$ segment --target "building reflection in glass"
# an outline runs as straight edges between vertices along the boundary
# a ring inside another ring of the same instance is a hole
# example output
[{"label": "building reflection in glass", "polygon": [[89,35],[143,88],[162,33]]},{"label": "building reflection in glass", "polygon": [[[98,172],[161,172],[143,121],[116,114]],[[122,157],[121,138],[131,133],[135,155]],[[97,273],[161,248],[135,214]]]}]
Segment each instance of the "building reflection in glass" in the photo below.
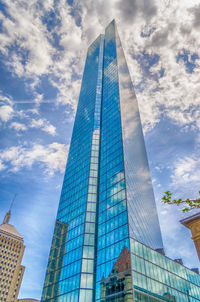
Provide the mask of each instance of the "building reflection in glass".
[{"label": "building reflection in glass", "polygon": [[133,302],[132,285],[131,268],[130,253],[126,246],[124,247],[121,252],[115,263],[114,263],[111,271],[107,278],[103,277],[101,281],[101,302]]},{"label": "building reflection in glass", "polygon": [[62,269],[64,259],[67,236],[68,224],[65,223],[58,220],[56,220],[55,228],[53,237],[52,242],[47,269],[45,281],[45,286],[43,292],[42,298],[49,299],[53,297],[57,297],[53,299],[55,302],[58,301],[59,291],[59,284],[60,276],[62,272],[61,267]]}]

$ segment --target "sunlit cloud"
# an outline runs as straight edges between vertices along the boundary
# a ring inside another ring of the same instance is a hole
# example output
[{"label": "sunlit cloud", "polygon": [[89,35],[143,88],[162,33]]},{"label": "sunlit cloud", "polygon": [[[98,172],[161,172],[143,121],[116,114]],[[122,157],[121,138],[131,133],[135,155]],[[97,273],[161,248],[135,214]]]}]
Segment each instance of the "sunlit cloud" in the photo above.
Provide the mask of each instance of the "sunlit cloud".
[{"label": "sunlit cloud", "polygon": [[35,144],[31,147],[28,148],[23,146],[18,146],[12,147],[1,152],[0,158],[3,166],[16,173],[20,170],[25,167],[30,169],[33,165],[33,164],[38,163],[44,167],[44,172],[50,175],[53,175],[55,171],[64,172],[66,160],[67,156],[68,146],[61,144],[55,142],[46,146]]}]

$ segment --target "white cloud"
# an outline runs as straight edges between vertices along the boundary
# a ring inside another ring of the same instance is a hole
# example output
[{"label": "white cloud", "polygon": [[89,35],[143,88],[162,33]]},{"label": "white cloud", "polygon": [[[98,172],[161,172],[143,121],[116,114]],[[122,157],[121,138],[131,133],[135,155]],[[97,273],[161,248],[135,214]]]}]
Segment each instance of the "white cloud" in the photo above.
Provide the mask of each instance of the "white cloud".
[{"label": "white cloud", "polygon": [[[142,77],[145,82],[141,85],[144,89],[141,93],[138,89],[137,93],[142,119],[146,130],[151,129],[160,120],[160,116],[164,114],[168,116],[179,125],[185,125],[193,123],[196,128],[199,128],[198,118],[194,118],[193,113],[195,109],[198,114],[200,104],[198,94],[200,88],[198,79],[199,75],[198,67],[199,63],[196,61],[197,66],[192,73],[187,73],[185,65],[181,61],[177,62],[177,55],[184,49],[188,50],[191,54],[195,53],[199,54],[199,41],[197,41],[198,32],[194,29],[188,32],[181,32],[181,29],[186,26],[188,30],[192,25],[193,19],[186,7],[177,1],[173,1],[167,6],[157,2],[157,14],[156,18],[151,20],[148,25],[149,29],[154,28],[150,37],[142,38],[140,35],[141,30],[144,26],[144,21],[138,17],[137,21],[134,25],[134,32],[119,22],[119,30],[125,50],[133,81],[137,84],[134,78],[138,78],[138,74],[145,71],[133,67],[139,62],[133,59],[133,55],[141,55],[144,50],[152,57],[155,53],[159,55],[159,61],[150,68],[151,76],[144,73]],[[158,75],[161,68],[164,69],[164,76],[156,81],[152,76]]]},{"label": "white cloud", "polygon": [[12,118],[13,112],[14,112],[12,107],[8,105],[4,105],[0,107],[0,119],[4,122],[6,122]]},{"label": "white cloud", "polygon": [[0,160],[3,168],[6,167],[14,172],[16,172],[24,168],[30,168],[36,163],[40,164],[41,166],[45,167],[45,172],[51,175],[56,171],[64,172],[67,154],[68,152],[68,146],[61,144],[55,142],[46,146],[38,145],[40,144],[35,144],[31,147],[26,147],[21,145],[19,146],[14,146],[1,152],[0,156]]},{"label": "white cloud", "polygon": [[[172,168],[171,178],[172,180],[171,186],[176,190],[183,193],[184,195],[188,194],[187,198],[196,198],[200,189],[199,185],[200,173],[200,161],[199,156],[192,155],[191,157],[187,156],[180,158],[175,162],[173,167]],[[181,197],[183,196],[178,196]]]},{"label": "white cloud", "polygon": [[[36,0],[28,3],[25,1],[8,1],[6,3],[7,12],[12,18],[7,18],[1,13],[2,27],[3,30],[0,36],[1,46],[2,53],[8,54],[8,59],[7,64],[18,76],[34,74],[40,75],[46,72],[49,67],[52,63],[51,53],[53,49],[48,41],[48,36],[44,26],[43,26],[41,18],[41,10]],[[9,51],[9,47],[14,44],[18,49],[17,53]]]},{"label": "white cloud", "polygon": [[[15,102],[11,99],[11,97],[4,96],[0,93],[0,120],[4,122],[9,122],[14,117],[18,119],[17,121],[11,122],[10,126],[8,127],[17,131],[25,131],[29,129],[30,128],[36,128],[46,132],[53,136],[56,135],[56,127],[51,124],[46,118],[41,118],[35,119],[31,117],[30,118],[30,114],[39,115],[38,107],[37,104],[41,102],[43,99],[43,95],[41,94],[36,94],[36,98],[35,100],[36,104],[36,108],[25,110],[19,110],[15,107],[14,106]],[[24,122],[19,122],[18,120],[22,120]],[[29,103],[28,100],[27,103]]]},{"label": "white cloud", "polygon": [[[200,128],[198,110],[200,105],[198,96],[198,92],[200,88],[198,79],[199,73],[197,67],[200,65],[196,59],[196,69],[191,73],[186,73],[186,67],[181,61],[177,62],[177,55],[182,49],[186,49],[190,52],[189,59],[193,53],[199,53],[198,30],[189,30],[192,26],[195,14],[198,8],[194,8],[197,2],[191,2],[190,5],[180,5],[179,1],[175,1],[168,3],[157,1],[141,1],[132,1],[131,6],[121,1],[107,1],[105,6],[99,1],[94,2],[85,0],[77,5],[78,11],[82,18],[81,27],[83,34],[90,43],[98,33],[102,32],[107,23],[115,17],[118,23],[118,28],[122,41],[131,75],[136,85],[143,80],[142,86],[144,91],[137,90],[137,94],[143,123],[146,130],[152,129],[160,120],[160,116],[164,114],[180,125],[183,126],[193,123],[196,128]],[[144,72],[144,66],[140,66],[138,62],[134,59],[133,55],[138,55],[143,53],[145,50],[151,57],[156,53],[159,57],[159,61],[150,68],[151,78]],[[151,37],[141,37],[141,32],[144,28],[149,29],[147,32],[152,32]],[[162,67],[164,71],[163,77],[160,79],[160,71]],[[197,118],[194,118],[193,113],[196,109]],[[193,10],[187,10],[193,6]],[[187,27],[187,31],[183,29]],[[154,79],[157,75],[157,80]]]},{"label": "white cloud", "polygon": [[45,119],[41,119],[43,118],[39,119],[32,119],[30,122],[30,128],[37,128],[42,130],[52,135],[55,135],[56,133],[56,128]]},{"label": "white cloud", "polygon": [[[54,2],[50,0],[39,6],[37,1],[14,1],[8,0],[6,3],[7,11],[11,18],[7,18],[1,13],[2,26],[3,30],[0,36],[1,51],[7,56],[7,63],[15,74],[33,79],[32,86],[33,90],[38,83],[41,75],[48,74],[50,83],[58,89],[57,103],[68,104],[75,110],[80,88],[80,77],[82,73],[87,47],[114,17],[117,21],[119,33],[121,37],[129,67],[134,83],[138,84],[142,80],[143,91],[138,90],[137,94],[142,120],[146,130],[151,129],[160,121],[160,117],[163,113],[182,126],[193,123],[196,128],[200,127],[198,110],[200,105],[198,95],[200,89],[198,68],[194,69],[194,73],[187,73],[186,68],[182,61],[177,62],[177,56],[184,48],[188,51],[190,60],[193,53],[199,54],[200,44],[199,40],[198,23],[199,1],[193,1],[181,3],[177,0],[168,2],[164,1],[142,1],[136,0],[132,1],[110,0],[105,4],[100,1],[85,0],[80,2],[74,2],[72,7],[64,0]],[[140,55],[145,51],[150,55],[159,54],[160,60],[150,68],[151,76],[147,75],[142,67],[133,55]],[[43,14],[47,14],[52,10],[56,11],[57,25],[49,31],[42,21]],[[53,46],[52,42],[55,33],[59,38],[60,50]],[[159,77],[161,67],[165,70],[162,78]],[[7,50],[13,45],[17,45],[11,53]],[[42,95],[36,99],[39,105]],[[199,60],[195,60],[196,66],[199,67]],[[142,31],[146,33],[146,37],[141,36]],[[157,75],[157,81],[152,77]],[[196,116],[192,113],[196,110]]]},{"label": "white cloud", "polygon": [[34,115],[39,115],[39,113],[38,108],[32,108],[34,109],[30,109],[26,111]]},{"label": "white cloud", "polygon": [[43,94],[40,94],[36,93],[35,100],[34,100],[38,106],[39,103],[40,104],[43,100]]},{"label": "white cloud", "polygon": [[[81,75],[82,69],[84,63],[82,59],[85,54],[87,44],[84,42],[82,29],[76,25],[75,20],[71,14],[71,8],[66,1],[61,0],[56,2],[50,1],[38,4],[38,1],[27,2],[23,0],[17,1],[12,1],[8,0],[6,4],[7,13],[12,17],[9,19],[1,13],[0,18],[2,22],[2,26],[3,30],[0,35],[0,50],[6,56],[5,63],[13,73],[20,77],[31,78],[33,82],[27,84],[34,90],[39,81],[40,75],[49,74],[49,80],[58,90],[58,102],[66,103],[71,105],[75,110],[78,97],[80,82],[75,75]],[[50,10],[57,9],[57,19],[60,24],[50,31],[48,31],[46,25],[42,23],[42,17],[46,14],[48,15]],[[53,44],[55,34],[59,37],[62,50],[59,51]],[[36,94],[36,103],[39,104],[43,96]],[[9,49],[13,46],[12,51]]]},{"label": "white cloud", "polygon": [[0,171],[4,170],[6,167],[2,162],[0,159]]},{"label": "white cloud", "polygon": [[46,132],[52,135],[55,135],[56,133],[56,128],[52,125],[45,125],[42,129]]},{"label": "white cloud", "polygon": [[13,104],[12,100],[7,96],[3,95],[3,94],[0,89],[0,104],[4,104],[5,103],[11,105]]},{"label": "white cloud", "polygon": [[[24,123],[18,122],[12,122],[8,127],[17,131],[26,131],[31,128],[40,129],[45,132],[46,132],[51,135],[54,136],[56,135],[56,127],[51,124],[48,120],[44,118],[34,119],[32,117],[32,119],[23,111],[16,111],[15,114],[17,116],[24,120]],[[37,113],[37,111],[31,111],[31,113]],[[29,111],[30,113],[30,110]]]},{"label": "white cloud", "polygon": [[12,122],[9,127],[10,128],[12,128],[16,130],[17,131],[26,131],[27,129],[26,125],[18,122]]},{"label": "white cloud", "polygon": [[43,126],[44,124],[44,123],[43,119],[37,119],[39,120],[32,119],[31,124],[30,122],[30,127],[35,128],[39,128]]},{"label": "white cloud", "polygon": [[6,122],[10,120],[13,116],[14,112],[13,107],[13,102],[10,97],[3,95],[1,91],[0,92],[0,120],[4,122]]}]

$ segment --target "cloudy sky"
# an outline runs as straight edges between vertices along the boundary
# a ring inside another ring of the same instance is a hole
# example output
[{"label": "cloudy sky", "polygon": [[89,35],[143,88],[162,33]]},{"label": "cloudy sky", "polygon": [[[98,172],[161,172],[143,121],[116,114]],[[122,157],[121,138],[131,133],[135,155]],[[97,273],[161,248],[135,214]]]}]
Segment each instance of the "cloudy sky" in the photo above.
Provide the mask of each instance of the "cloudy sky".
[{"label": "cloudy sky", "polygon": [[199,192],[200,166],[199,152],[200,144],[200,42],[199,36],[200,26],[200,0],[106,0],[44,0],[1,0],[0,5],[0,168],[1,175],[0,190],[0,219],[2,220],[16,192],[17,196],[13,206],[11,222],[24,237],[26,247],[23,263],[26,269],[19,297],[40,298],[55,219],[74,119],[87,47],[99,34],[104,32],[105,26],[115,17],[139,104],[153,183],[166,253],[171,258],[183,258],[184,264],[191,268],[199,265],[189,230],[180,225],[179,220],[189,214],[183,214],[177,207],[162,205],[160,201],[163,192],[170,189],[176,197],[197,197]]}]

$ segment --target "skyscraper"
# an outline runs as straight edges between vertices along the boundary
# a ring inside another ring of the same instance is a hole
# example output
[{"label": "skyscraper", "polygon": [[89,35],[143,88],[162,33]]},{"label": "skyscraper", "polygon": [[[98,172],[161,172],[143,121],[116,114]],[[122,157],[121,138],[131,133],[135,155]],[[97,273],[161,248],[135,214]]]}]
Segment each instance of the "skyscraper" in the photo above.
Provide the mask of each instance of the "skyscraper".
[{"label": "skyscraper", "polygon": [[[110,301],[116,302],[143,301],[186,301],[190,295],[197,302],[197,282],[200,286],[200,281],[197,274],[188,270],[195,282],[191,285],[186,269],[181,265],[172,261],[154,250],[164,251],[151,182],[137,101],[119,37],[114,20],[105,29],[105,35],[100,35],[91,45],[88,49],[79,100],[67,163],[54,233],[41,301],[77,302]],[[59,228],[63,223],[66,227],[66,237]]]},{"label": "skyscraper", "polygon": [[25,247],[23,238],[15,228],[13,225],[9,224],[10,214],[10,210],[6,215],[3,222],[0,226],[0,301],[11,302],[15,302],[17,298],[24,272],[25,268],[21,263],[24,252]]}]

